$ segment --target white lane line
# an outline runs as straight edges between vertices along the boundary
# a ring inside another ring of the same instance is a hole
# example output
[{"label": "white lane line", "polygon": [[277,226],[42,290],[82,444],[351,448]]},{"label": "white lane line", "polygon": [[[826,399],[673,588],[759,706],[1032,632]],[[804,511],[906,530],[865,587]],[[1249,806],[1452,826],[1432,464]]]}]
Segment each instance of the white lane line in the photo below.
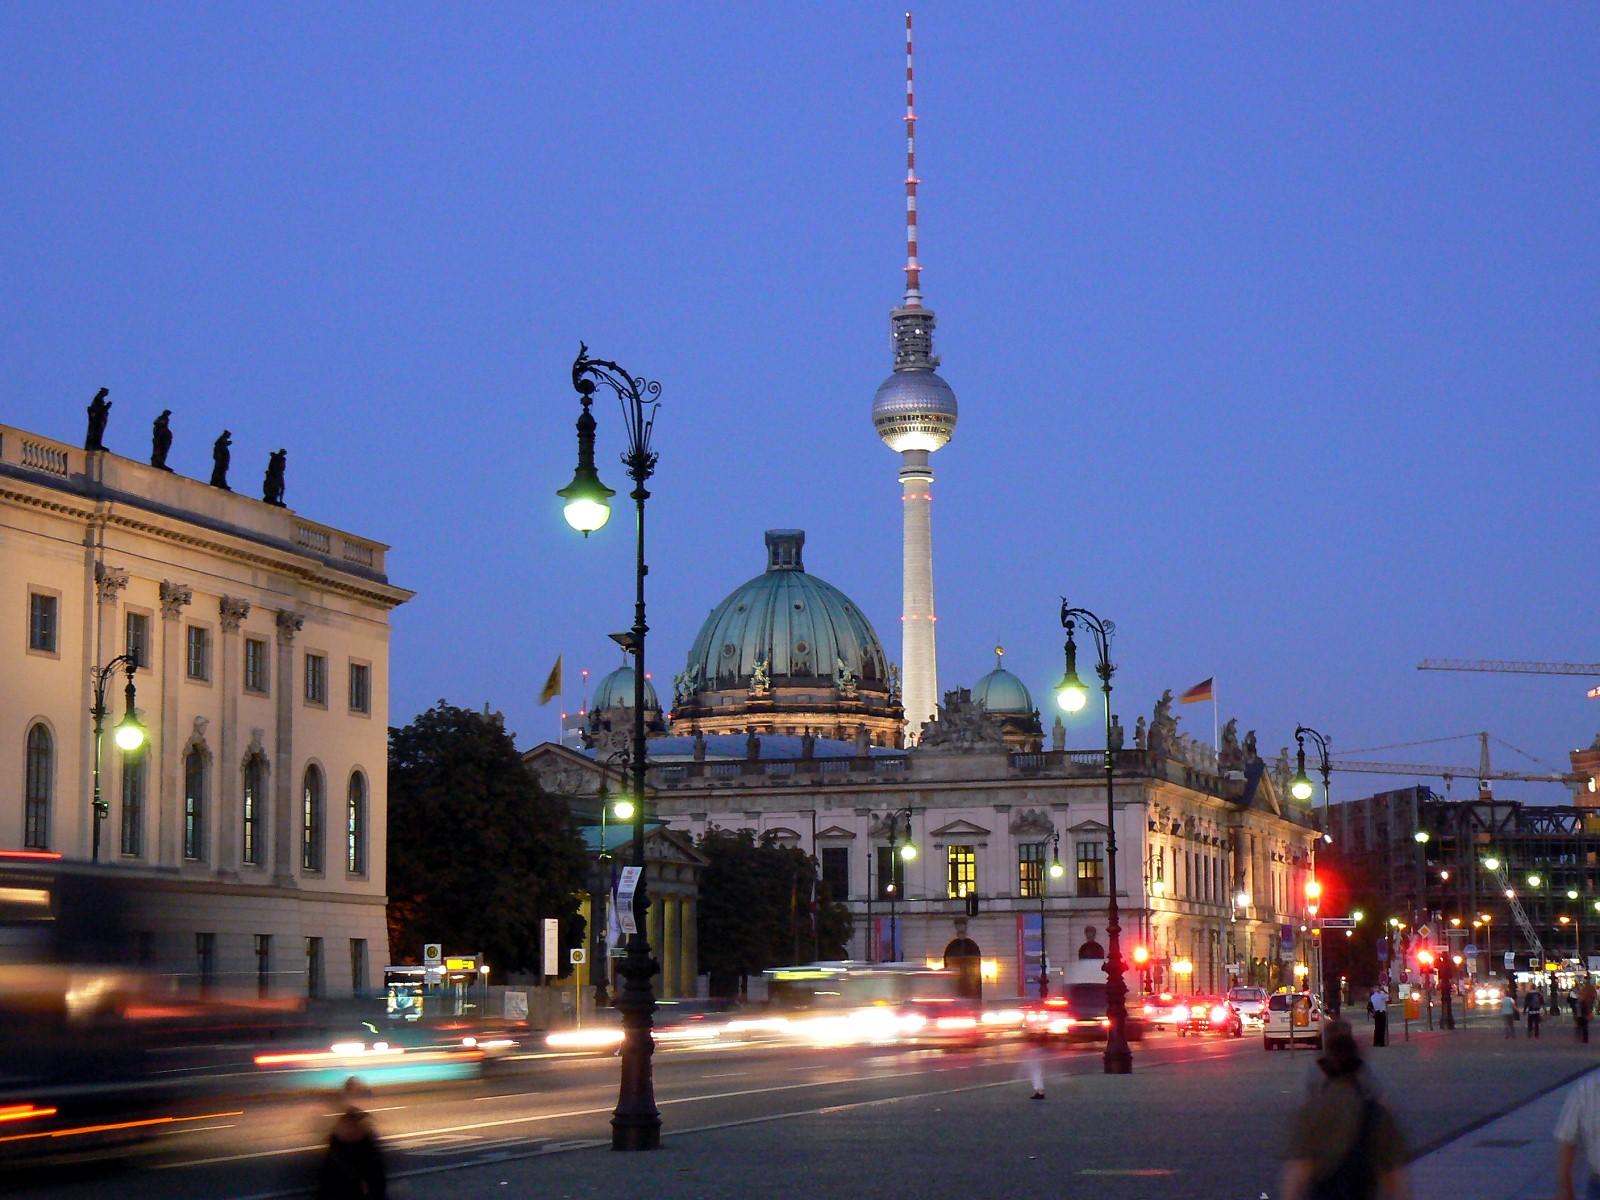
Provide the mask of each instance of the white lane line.
[{"label": "white lane line", "polygon": [[707,1079],[734,1077],[748,1075],[750,1072],[742,1071],[733,1072],[713,1073],[704,1075],[700,1078]]},{"label": "white lane line", "polygon": [[159,1136],[173,1136],[198,1132],[221,1130],[236,1127],[236,1123],[223,1124],[156,1131]]}]

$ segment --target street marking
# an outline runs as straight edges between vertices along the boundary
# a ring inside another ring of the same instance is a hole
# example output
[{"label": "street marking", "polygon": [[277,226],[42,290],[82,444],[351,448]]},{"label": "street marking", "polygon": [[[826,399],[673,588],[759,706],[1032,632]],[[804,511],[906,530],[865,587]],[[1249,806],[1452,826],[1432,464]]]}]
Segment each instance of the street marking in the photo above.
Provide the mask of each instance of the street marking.
[{"label": "street marking", "polygon": [[1091,1176],[1144,1177],[1158,1177],[1175,1175],[1176,1171],[1169,1169],[1139,1168],[1090,1168],[1078,1170],[1077,1174]]},{"label": "street marking", "polygon": [[237,1123],[222,1124],[179,1129],[161,1130],[157,1131],[158,1136],[172,1136],[207,1131],[222,1130],[236,1127]]}]

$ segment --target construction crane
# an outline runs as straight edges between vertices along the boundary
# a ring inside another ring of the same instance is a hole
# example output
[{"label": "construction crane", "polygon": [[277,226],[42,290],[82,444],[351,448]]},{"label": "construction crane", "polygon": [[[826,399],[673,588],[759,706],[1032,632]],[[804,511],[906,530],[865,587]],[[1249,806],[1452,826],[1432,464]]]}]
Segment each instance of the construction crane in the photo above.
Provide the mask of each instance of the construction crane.
[{"label": "construction crane", "polygon": [[[1587,784],[1587,777],[1563,772],[1532,773],[1496,770],[1491,767],[1489,743],[1492,735],[1483,730],[1475,734],[1454,736],[1372,749],[1389,749],[1476,737],[1479,742],[1479,763],[1477,768],[1411,763],[1390,763],[1335,758],[1330,761],[1330,769],[1364,773],[1425,776],[1444,778],[1447,790],[1454,778],[1476,778],[1481,785],[1493,780],[1508,780],[1528,782],[1561,784],[1570,787]],[[1506,743],[1500,743],[1511,749],[1517,749]]]},{"label": "construction crane", "polygon": [[[1443,659],[1428,658],[1419,663],[1417,669],[1425,670],[1591,676],[1600,678],[1600,664],[1595,664],[1502,660]],[[1600,699],[1600,685],[1586,692],[1589,699]]]}]

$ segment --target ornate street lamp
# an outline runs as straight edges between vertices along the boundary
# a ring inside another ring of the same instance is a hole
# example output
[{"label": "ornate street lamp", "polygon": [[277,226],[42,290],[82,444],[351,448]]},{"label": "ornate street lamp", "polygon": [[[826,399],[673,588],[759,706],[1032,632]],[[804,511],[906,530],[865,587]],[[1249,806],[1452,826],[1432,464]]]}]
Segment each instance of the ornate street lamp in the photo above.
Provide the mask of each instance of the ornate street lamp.
[{"label": "ornate street lamp", "polygon": [[611,801],[608,788],[608,769],[611,762],[620,761],[625,773],[629,757],[628,751],[617,751],[600,762],[601,776],[597,792],[600,821],[600,846],[597,865],[600,885],[594,893],[595,903],[591,906],[596,932],[596,961],[591,969],[596,1009],[610,1006],[609,988],[610,976],[607,909],[611,902],[611,891],[614,881],[611,855],[607,836],[608,816],[615,816],[619,821],[632,822],[637,806],[625,795]]},{"label": "ornate street lamp", "polygon": [[1312,728],[1301,725],[1294,730],[1297,743],[1297,770],[1288,787],[1292,798],[1302,803],[1310,802],[1314,794],[1314,785],[1306,773],[1305,738],[1312,738],[1319,752],[1318,770],[1321,776],[1324,790],[1324,816],[1322,840],[1331,845],[1331,812],[1329,794],[1331,767],[1329,756],[1329,741],[1325,736]]},{"label": "ornate street lamp", "polygon": [[[885,886],[890,898],[890,952],[886,961],[899,962],[899,944],[897,910],[899,891],[895,881],[896,870],[895,861],[897,857],[901,863],[911,863],[917,856],[918,850],[911,837],[912,808],[907,807],[893,811],[888,817],[888,837],[890,853],[890,878]],[[899,823],[902,817],[905,822],[906,840],[902,845],[897,842]]]},{"label": "ornate street lamp", "polygon": [[612,1119],[613,1150],[649,1150],[659,1148],[661,1119],[653,1095],[651,1016],[656,1006],[650,981],[656,970],[645,930],[648,905],[645,878],[645,797],[647,766],[644,701],[646,620],[645,503],[650,494],[645,485],[658,460],[650,445],[661,388],[659,382],[637,378],[612,361],[590,359],[583,343],[572,367],[572,383],[583,405],[578,420],[578,465],[573,481],[557,493],[566,501],[564,512],[569,525],[586,536],[606,525],[614,492],[600,481],[594,463],[595,420],[589,409],[598,383],[619,396],[627,435],[627,448],[621,459],[635,485],[630,494],[636,509],[635,621],[630,632],[613,636],[633,658],[634,679],[633,734],[630,761],[633,775],[632,864],[639,876],[633,899],[633,923],[621,969],[623,984],[617,1003],[623,1028],[619,1097]]},{"label": "ornate street lamp", "polygon": [[92,860],[99,862],[102,823],[109,812],[109,803],[103,799],[101,785],[102,744],[105,721],[109,714],[106,702],[107,685],[111,677],[120,667],[126,674],[124,718],[113,730],[113,740],[125,757],[134,755],[143,747],[147,739],[146,729],[136,716],[136,694],[134,678],[139,663],[132,655],[124,654],[114,658],[103,667],[95,668],[92,673],[94,703],[91,709],[94,736]]},{"label": "ornate street lamp", "polygon": [[1059,616],[1066,635],[1064,676],[1056,688],[1059,707],[1068,714],[1080,712],[1087,704],[1087,689],[1076,673],[1075,625],[1080,621],[1092,633],[1097,651],[1096,671],[1102,682],[1105,736],[1104,771],[1106,784],[1108,885],[1107,957],[1103,966],[1107,979],[1107,1013],[1109,1032],[1103,1060],[1105,1073],[1124,1074],[1131,1072],[1132,1056],[1126,1033],[1126,966],[1121,953],[1119,915],[1117,897],[1117,855],[1114,800],[1115,751],[1112,740],[1111,682],[1115,669],[1109,658],[1109,645],[1116,629],[1112,622],[1102,620],[1086,609],[1073,607],[1063,597]]},{"label": "ornate street lamp", "polygon": [[1060,881],[1066,873],[1059,856],[1059,831],[1052,828],[1051,838],[1052,852],[1046,875],[1042,875],[1037,881],[1040,910],[1040,954],[1039,995],[1041,1000],[1047,998],[1049,993],[1048,970],[1048,948],[1046,932],[1046,901],[1048,889],[1047,879]]}]

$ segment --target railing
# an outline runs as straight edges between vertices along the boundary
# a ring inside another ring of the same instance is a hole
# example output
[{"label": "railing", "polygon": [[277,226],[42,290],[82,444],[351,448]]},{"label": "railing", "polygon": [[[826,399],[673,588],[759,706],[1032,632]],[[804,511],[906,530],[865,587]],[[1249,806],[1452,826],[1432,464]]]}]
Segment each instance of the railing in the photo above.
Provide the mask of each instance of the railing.
[{"label": "railing", "polygon": [[331,550],[331,540],[329,532],[298,522],[295,526],[295,544],[322,554],[328,554]]},{"label": "railing", "polygon": [[21,442],[21,465],[25,467],[65,478],[69,477],[69,453],[61,448],[23,438]]},{"label": "railing", "polygon": [[346,561],[370,568],[374,566],[375,560],[374,547],[356,542],[347,538],[342,541],[342,557]]}]

